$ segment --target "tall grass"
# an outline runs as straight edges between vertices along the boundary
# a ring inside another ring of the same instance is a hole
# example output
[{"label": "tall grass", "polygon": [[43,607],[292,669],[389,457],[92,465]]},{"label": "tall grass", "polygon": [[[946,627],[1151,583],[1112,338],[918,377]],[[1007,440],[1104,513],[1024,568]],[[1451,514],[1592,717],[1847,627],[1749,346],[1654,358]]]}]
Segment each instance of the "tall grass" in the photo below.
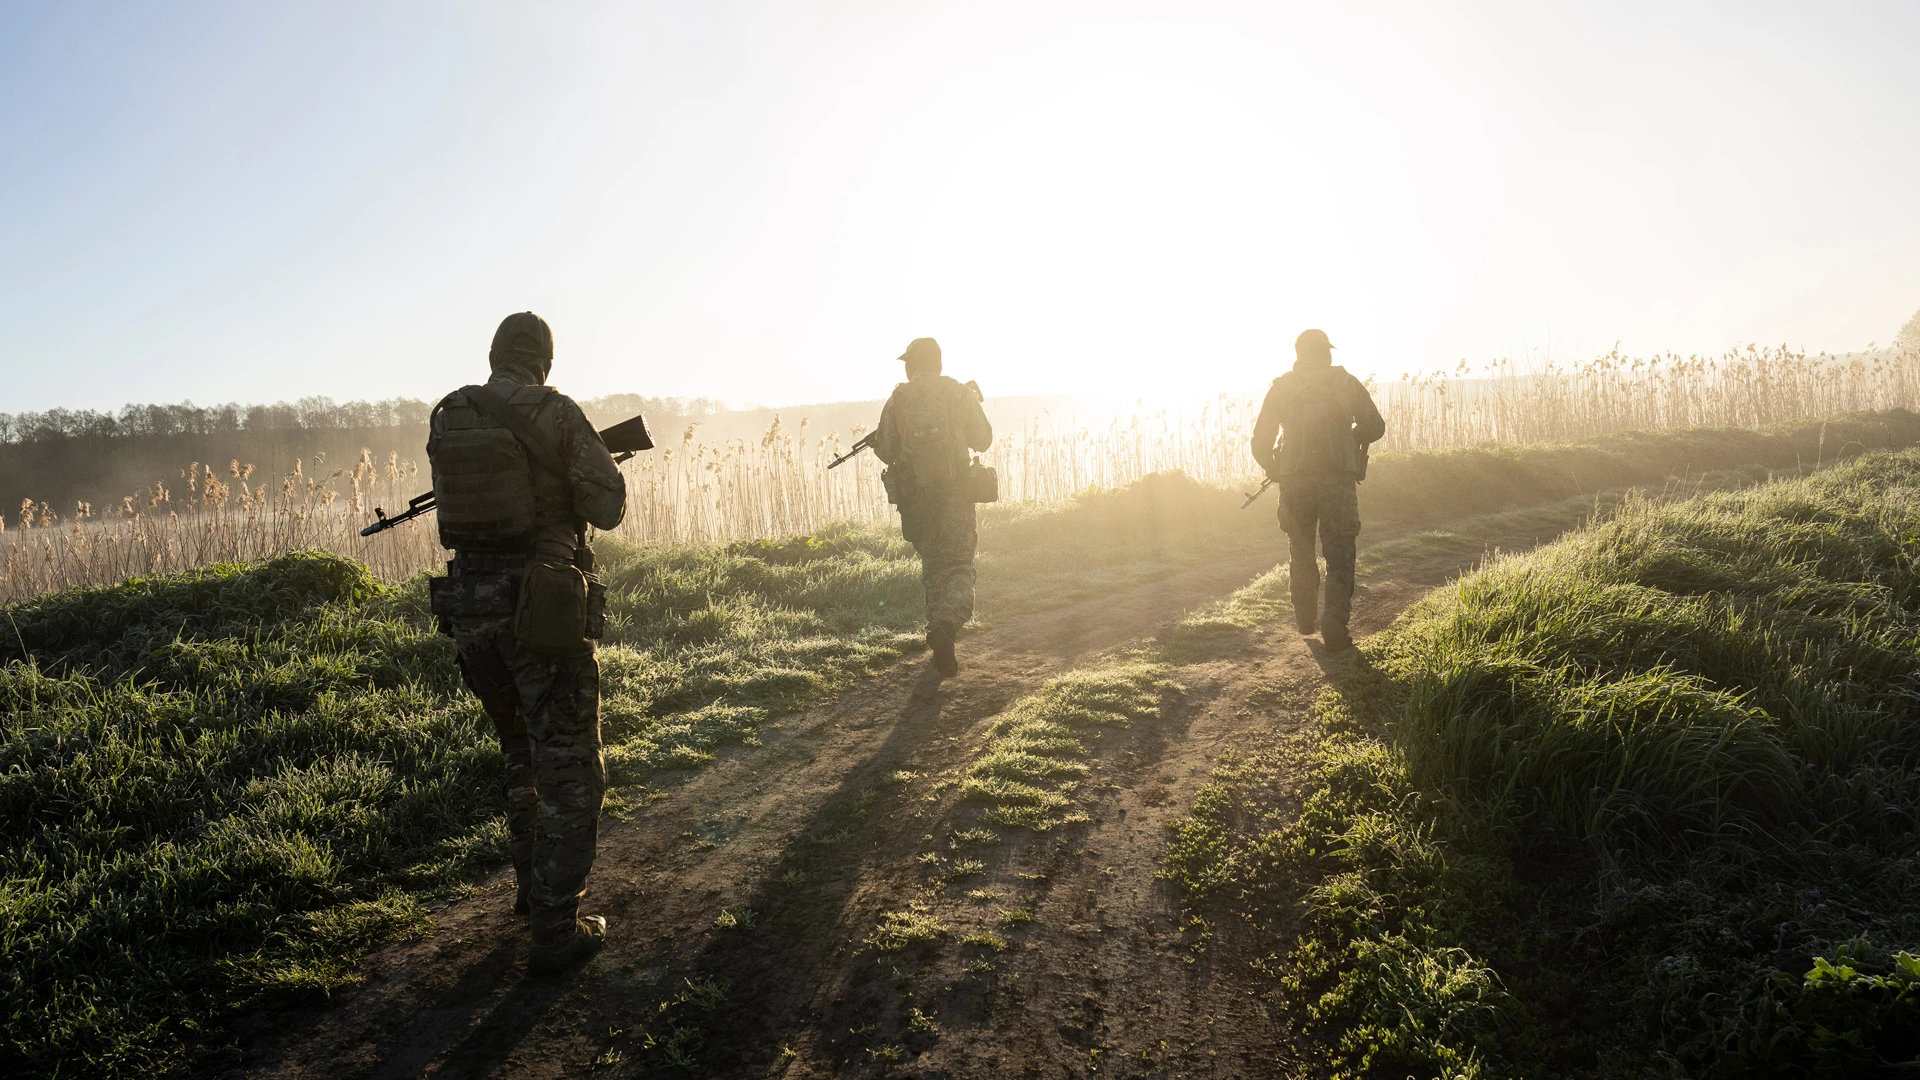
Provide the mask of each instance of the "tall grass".
[{"label": "tall grass", "polygon": [[369,541],[357,535],[375,506],[401,507],[424,483],[419,466],[391,451],[382,462],[364,448],[352,466],[332,467],[322,458],[296,460],[293,470],[279,478],[257,477],[255,466],[233,459],[224,466],[198,462],[107,508],[81,503],[66,515],[46,504],[23,501],[8,522],[0,516],[0,600],[16,600],[76,586],[112,584],[129,578],[173,573],[215,564],[251,561],[300,550],[328,550],[354,557],[390,581],[403,578],[443,558],[430,530],[412,529]]},{"label": "tall grass", "polygon": [[[383,464],[364,448],[357,463],[345,468],[300,463],[277,483],[254,481],[253,468],[233,460],[225,470],[197,463],[104,511],[82,503],[67,514],[45,504],[23,503],[10,526],[0,521],[0,599],[18,599],[56,590],[303,550],[326,550],[361,560],[386,580],[398,580],[444,561],[430,517],[368,539],[357,535],[378,506],[394,512],[427,485],[420,467],[391,452]],[[684,429],[678,442],[634,459],[623,467],[629,483],[628,514],[615,536],[643,544],[706,544],[805,534],[836,524],[883,522],[890,518],[877,460],[866,452],[831,472],[825,466],[844,449],[839,435],[811,436],[806,419],[790,430],[777,418],[759,438],[712,443],[699,439],[697,424]],[[1190,419],[1165,416],[1061,433],[1035,429],[1003,434],[990,458],[999,465],[1003,501],[1052,504],[1091,489],[1115,490],[1156,472],[1179,470],[1199,480],[1237,480],[1249,470],[1244,445],[1249,416],[1222,397]]]},{"label": "tall grass", "polygon": [[[1497,362],[1476,373],[1463,367],[1374,388],[1388,421],[1382,457],[1403,451],[1588,440],[1624,431],[1762,427],[1856,411],[1920,406],[1920,352],[1908,349],[1841,358],[1751,347],[1716,358],[1607,356],[1573,367]],[[326,549],[360,559],[393,580],[441,562],[430,519],[363,541],[357,534],[377,505],[393,511],[424,486],[418,466],[391,452],[383,463],[363,449],[358,462],[347,468],[314,467],[253,488],[245,466],[190,466],[177,477],[106,508],[25,505],[0,535],[0,597],[24,597],[56,589],[304,549]],[[664,544],[728,542],[813,532],[830,524],[889,521],[877,460],[865,453],[830,473],[826,463],[865,431],[817,433],[806,418],[790,428],[777,417],[758,438],[707,441],[692,424],[675,439],[625,465],[632,499],[619,535],[634,542]],[[1193,412],[1145,408],[1098,426],[1059,427],[1040,424],[1002,433],[985,460],[999,470],[1004,501],[1054,503],[1089,490],[1115,490],[1153,473],[1177,470],[1204,482],[1241,483],[1256,471],[1246,445],[1260,397],[1220,394]]]},{"label": "tall grass", "polygon": [[1697,428],[1754,428],[1851,412],[1914,407],[1920,400],[1920,348],[1906,346],[1839,357],[1751,345],[1714,357],[1667,354],[1647,358],[1622,356],[1617,350],[1583,364],[1564,365],[1551,360],[1530,364],[1502,358],[1475,370],[1463,361],[1455,369],[1408,377],[1375,389],[1388,425],[1384,450],[1415,450],[1494,443],[1536,443],[1590,438],[1620,431]]}]

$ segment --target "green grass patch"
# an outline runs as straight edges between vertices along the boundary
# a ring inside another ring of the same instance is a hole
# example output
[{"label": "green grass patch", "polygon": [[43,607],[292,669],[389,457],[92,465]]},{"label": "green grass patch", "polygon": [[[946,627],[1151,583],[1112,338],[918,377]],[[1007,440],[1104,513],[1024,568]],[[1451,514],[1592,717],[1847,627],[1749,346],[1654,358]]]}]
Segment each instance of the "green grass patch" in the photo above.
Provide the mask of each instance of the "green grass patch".
[{"label": "green grass patch", "polygon": [[923,905],[915,904],[905,910],[882,913],[873,929],[863,942],[883,952],[899,952],[915,946],[929,945],[950,934],[950,929],[927,912]]},{"label": "green grass patch", "polygon": [[[1631,501],[1613,518],[1526,557],[1500,560],[1432,595],[1335,677],[1310,733],[1222,770],[1174,832],[1168,868],[1196,904],[1227,903],[1258,924],[1282,926],[1289,911],[1305,914],[1299,945],[1271,972],[1322,1042],[1332,1069],[1457,1076],[1866,1075],[1920,1067],[1920,724],[1920,453],[1877,454],[1817,476],[1676,502]],[[1304,782],[1289,792],[1278,780],[1305,767]]]},{"label": "green grass patch", "polygon": [[986,744],[963,773],[960,797],[986,805],[986,818],[999,825],[1042,831],[1085,818],[1072,807],[1077,780],[1087,773],[1085,738],[1101,728],[1118,727],[1159,712],[1163,697],[1182,688],[1166,678],[1165,665],[1135,661],[1069,674],[1048,682],[1040,691],[1014,703],[989,725]]},{"label": "green grass patch", "polygon": [[[378,584],[361,565],[331,555],[297,554],[265,562],[64,593],[6,607],[0,631],[0,805],[10,826],[0,846],[0,926],[9,959],[0,979],[6,1014],[4,1054],[24,1074],[152,1075],[181,1070],[222,1011],[265,994],[324,992],[346,980],[365,949],[427,923],[421,899],[456,892],[504,858],[499,751],[479,706],[458,683],[451,642],[433,632],[422,579],[395,588]],[[601,651],[604,726],[612,783],[636,785],[661,769],[696,767],[776,714],[799,708],[918,647],[919,570],[905,546],[879,531],[837,530],[807,558],[703,549],[632,549],[602,541],[602,568],[612,588],[608,643]]]}]

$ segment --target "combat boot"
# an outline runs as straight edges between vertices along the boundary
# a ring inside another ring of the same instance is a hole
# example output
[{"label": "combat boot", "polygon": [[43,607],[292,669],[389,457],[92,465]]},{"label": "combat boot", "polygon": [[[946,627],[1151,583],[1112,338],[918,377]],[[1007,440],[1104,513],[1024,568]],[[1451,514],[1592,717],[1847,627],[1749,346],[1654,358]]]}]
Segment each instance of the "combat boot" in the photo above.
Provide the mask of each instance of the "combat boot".
[{"label": "combat boot", "polygon": [[1349,632],[1345,627],[1337,626],[1327,626],[1322,633],[1323,644],[1330,653],[1341,653],[1354,648],[1354,642]]},{"label": "combat boot", "polygon": [[607,931],[605,916],[592,915],[577,918],[572,936],[558,945],[543,947],[536,943],[530,954],[528,972],[531,976],[542,977],[557,975],[572,968],[595,955],[603,948]]},{"label": "combat boot", "polygon": [[943,678],[951,678],[958,674],[959,667],[955,651],[955,629],[949,624],[943,622],[930,627],[927,637],[927,643],[933,654],[933,662],[936,669]]}]

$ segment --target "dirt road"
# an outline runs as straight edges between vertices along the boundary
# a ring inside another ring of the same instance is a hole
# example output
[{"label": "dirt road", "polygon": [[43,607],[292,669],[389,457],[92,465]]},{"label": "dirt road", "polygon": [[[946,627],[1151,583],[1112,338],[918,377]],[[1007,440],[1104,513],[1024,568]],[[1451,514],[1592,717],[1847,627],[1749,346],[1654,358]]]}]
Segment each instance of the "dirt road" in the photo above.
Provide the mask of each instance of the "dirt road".
[{"label": "dirt road", "polygon": [[[1000,842],[958,848],[952,837],[979,828],[979,807],[958,799],[956,780],[993,716],[1049,679],[1139,643],[1184,611],[1233,591],[1273,565],[1272,555],[1211,565],[1089,602],[1012,619],[963,640],[964,672],[942,684],[923,660],[907,661],[833,701],[764,729],[760,745],[733,747],[702,771],[657,780],[653,800],[605,829],[586,908],[609,916],[609,947],[581,971],[557,983],[524,979],[525,929],[511,914],[511,872],[494,875],[477,894],[439,910],[435,933],[385,948],[364,963],[365,981],[323,1007],[261,1011],[240,1020],[241,1058],[224,1075],[280,1077],[829,1076],[1260,1076],[1282,1071],[1290,1040],[1223,941],[1201,950],[1170,885],[1158,878],[1169,821],[1183,814],[1223,753],[1259,734],[1298,724],[1322,682],[1322,655],[1288,626],[1261,627],[1175,674],[1185,691],[1167,696],[1158,715],[1095,741],[1078,801],[1090,820],[1039,834],[999,829]],[[1361,586],[1354,629],[1371,633],[1463,562],[1458,558],[1385,569]],[[863,943],[884,912],[917,910],[937,911],[950,932],[932,945],[889,953]]]}]

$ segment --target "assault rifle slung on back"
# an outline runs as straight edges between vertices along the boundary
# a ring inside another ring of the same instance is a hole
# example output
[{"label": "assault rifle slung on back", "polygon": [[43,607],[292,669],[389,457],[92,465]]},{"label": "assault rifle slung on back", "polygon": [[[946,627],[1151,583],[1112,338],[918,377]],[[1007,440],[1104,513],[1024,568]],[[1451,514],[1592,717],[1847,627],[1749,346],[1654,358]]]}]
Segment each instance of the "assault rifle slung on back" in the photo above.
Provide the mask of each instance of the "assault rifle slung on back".
[{"label": "assault rifle slung on back", "polygon": [[[636,416],[599,432],[600,437],[613,456],[616,464],[628,460],[640,452],[652,449],[654,445],[646,429],[643,417]],[[424,515],[436,508],[434,493],[429,491],[410,500],[406,511],[390,517],[379,507],[375,508],[376,521],[359,532],[362,537],[369,537]]]}]

